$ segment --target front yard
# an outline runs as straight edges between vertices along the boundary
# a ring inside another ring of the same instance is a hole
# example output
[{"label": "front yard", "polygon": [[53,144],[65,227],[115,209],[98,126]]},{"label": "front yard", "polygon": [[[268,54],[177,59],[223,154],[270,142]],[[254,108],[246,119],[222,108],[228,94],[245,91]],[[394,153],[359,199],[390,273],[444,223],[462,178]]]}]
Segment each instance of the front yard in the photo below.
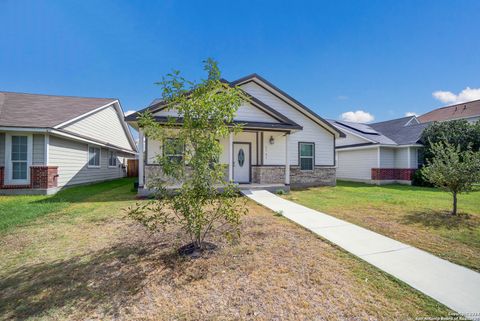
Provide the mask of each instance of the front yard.
[{"label": "front yard", "polygon": [[451,209],[451,195],[437,189],[398,185],[377,186],[359,183],[338,181],[336,187],[324,187],[293,191],[285,198],[361,226],[397,240],[414,246],[430,252],[440,257],[475,270],[480,271],[480,188],[469,194],[459,195],[459,214],[456,218],[448,214]]},{"label": "front yard", "polygon": [[[413,318],[419,316],[445,316],[450,312],[441,305],[281,217],[264,208],[248,202],[250,213],[243,219],[241,243],[233,245],[227,245],[215,237],[214,242],[220,246],[217,250],[195,260],[178,257],[173,248],[179,245],[176,237],[178,230],[168,230],[164,233],[151,236],[136,223],[125,218],[124,208],[135,203],[131,179],[117,181],[70,189],[55,196],[1,197],[0,236],[0,319],[125,319],[178,320],[221,320],[244,319],[266,320],[377,319],[385,320]],[[301,196],[296,191],[291,197]]]}]

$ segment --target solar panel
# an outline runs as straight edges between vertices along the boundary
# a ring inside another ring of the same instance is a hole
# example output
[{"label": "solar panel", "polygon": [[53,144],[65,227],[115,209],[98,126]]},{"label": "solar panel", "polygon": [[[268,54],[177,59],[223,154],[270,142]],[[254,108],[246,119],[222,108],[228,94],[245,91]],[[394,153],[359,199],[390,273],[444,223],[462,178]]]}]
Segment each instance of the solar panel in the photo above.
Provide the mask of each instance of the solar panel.
[{"label": "solar panel", "polygon": [[379,135],[381,134],[369,126],[365,124],[348,122],[340,121],[335,121],[340,124],[342,124],[341,125],[360,132],[366,134],[375,135]]}]

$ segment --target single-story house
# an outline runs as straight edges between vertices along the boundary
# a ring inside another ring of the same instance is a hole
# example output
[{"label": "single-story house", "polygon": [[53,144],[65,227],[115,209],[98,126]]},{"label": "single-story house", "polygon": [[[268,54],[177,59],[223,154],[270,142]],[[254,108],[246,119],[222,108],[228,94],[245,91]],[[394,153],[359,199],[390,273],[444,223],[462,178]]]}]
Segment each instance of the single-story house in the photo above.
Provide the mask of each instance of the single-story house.
[{"label": "single-story house", "polygon": [[52,194],[64,187],[118,178],[125,176],[126,159],[135,157],[136,146],[130,131],[125,121],[120,103],[117,99],[105,98],[88,98],[5,92],[0,92],[0,194]]},{"label": "single-story house", "polygon": [[425,123],[437,121],[447,121],[451,120],[464,119],[472,123],[480,120],[480,100],[476,100],[474,101],[466,102],[449,106],[443,107],[436,109],[417,117],[418,121],[422,123]]},{"label": "single-story house", "polygon": [[418,167],[423,158],[421,154],[423,145],[419,142],[422,132],[429,125],[425,123],[419,123],[415,116],[410,116],[397,119],[369,124],[355,123],[343,121],[330,120],[331,124],[335,126],[346,134],[345,138],[337,140],[336,150],[337,154],[337,179],[356,181],[378,184],[392,183],[396,182],[410,184],[413,174]]},{"label": "single-story house", "polygon": [[[229,137],[223,138],[220,142],[224,148],[219,161],[227,166],[227,180],[242,184],[279,186],[283,188],[291,186],[332,185],[336,184],[335,141],[344,135],[341,131],[322,118],[310,109],[256,73],[233,81],[229,85],[240,87],[249,97],[238,109],[234,122],[243,125],[243,132],[236,134],[231,133]],[[139,131],[140,140],[139,149],[139,193],[147,193],[150,180],[159,174],[160,169],[156,161],[156,155],[162,152],[162,143],[146,137],[137,122],[138,114],[149,110],[158,122],[166,122],[167,116],[175,117],[175,110],[167,110],[164,102],[157,99],[147,108],[126,117],[127,122]]]}]

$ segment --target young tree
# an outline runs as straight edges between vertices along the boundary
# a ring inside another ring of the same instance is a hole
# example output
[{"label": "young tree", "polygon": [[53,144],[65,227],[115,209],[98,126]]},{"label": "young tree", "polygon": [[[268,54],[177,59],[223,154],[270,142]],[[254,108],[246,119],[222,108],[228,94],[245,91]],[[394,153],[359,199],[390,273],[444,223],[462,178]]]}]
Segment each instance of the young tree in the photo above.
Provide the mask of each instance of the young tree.
[{"label": "young tree", "polygon": [[[162,172],[149,187],[157,190],[156,199],[143,204],[139,203],[129,211],[130,216],[139,221],[153,231],[164,229],[168,224],[179,224],[190,238],[191,242],[188,246],[192,252],[205,249],[205,239],[213,230],[220,230],[230,237],[239,235],[240,216],[246,212],[245,203],[238,198],[236,187],[225,179],[226,166],[218,162],[221,151],[220,139],[228,136],[232,131],[237,132],[242,129],[233,122],[237,110],[246,97],[240,89],[231,87],[220,79],[220,72],[215,61],[210,59],[204,62],[204,69],[208,74],[208,78],[198,83],[188,81],[182,77],[178,71],[168,74],[159,84],[162,89],[162,97],[167,110],[176,110],[177,117],[168,117],[162,124],[150,114],[146,113],[140,116],[139,125],[150,139],[163,142],[163,151],[156,157]],[[173,183],[181,185],[174,193],[166,188]],[[223,186],[222,194],[218,190],[218,186]]]},{"label": "young tree", "polygon": [[435,185],[451,193],[453,197],[453,208],[451,214],[456,216],[457,212],[457,194],[464,192],[468,192],[472,190],[473,184],[480,181],[480,152],[469,149],[462,151],[460,146],[455,146],[447,142],[438,142],[431,145],[432,153],[432,159],[427,160],[427,166],[421,169],[422,175],[429,181]]}]

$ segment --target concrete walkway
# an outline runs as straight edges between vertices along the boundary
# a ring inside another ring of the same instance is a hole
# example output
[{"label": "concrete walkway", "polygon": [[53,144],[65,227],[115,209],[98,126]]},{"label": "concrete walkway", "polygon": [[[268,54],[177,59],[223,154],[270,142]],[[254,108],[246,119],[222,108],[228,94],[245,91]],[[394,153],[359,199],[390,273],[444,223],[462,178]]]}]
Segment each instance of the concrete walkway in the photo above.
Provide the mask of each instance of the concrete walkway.
[{"label": "concrete walkway", "polygon": [[242,190],[243,194],[258,203],[274,211],[280,212],[287,218],[308,229],[331,242],[402,281],[445,305],[456,312],[472,317],[472,313],[480,313],[480,274],[471,270],[439,258],[426,252],[358,226],[284,199],[264,190]]}]

